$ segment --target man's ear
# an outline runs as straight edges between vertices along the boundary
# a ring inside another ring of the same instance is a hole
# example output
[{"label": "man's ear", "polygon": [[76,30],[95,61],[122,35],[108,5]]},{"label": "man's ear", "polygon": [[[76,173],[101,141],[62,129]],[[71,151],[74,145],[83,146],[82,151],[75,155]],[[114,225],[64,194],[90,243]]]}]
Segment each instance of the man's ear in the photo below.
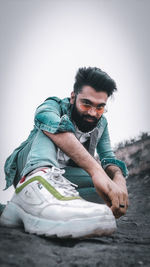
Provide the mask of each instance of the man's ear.
[{"label": "man's ear", "polygon": [[75,98],[75,93],[73,92],[71,92],[71,96],[70,101],[71,104],[74,104]]}]

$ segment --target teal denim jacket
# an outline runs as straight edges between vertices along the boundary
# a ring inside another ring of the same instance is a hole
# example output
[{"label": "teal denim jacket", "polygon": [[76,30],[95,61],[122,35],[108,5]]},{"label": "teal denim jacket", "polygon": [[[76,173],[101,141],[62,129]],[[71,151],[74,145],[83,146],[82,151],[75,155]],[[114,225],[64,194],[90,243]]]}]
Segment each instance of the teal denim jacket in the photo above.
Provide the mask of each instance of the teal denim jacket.
[{"label": "teal denim jacket", "polygon": [[[51,97],[47,99],[39,106],[36,111],[34,120],[35,124],[34,128],[31,132],[27,140],[24,142],[17,148],[14,151],[7,159],[4,167],[6,178],[6,189],[13,184],[13,182],[17,174],[17,158],[19,153],[25,146],[29,144],[34,137],[38,130],[39,129],[44,130],[48,132],[53,133],[70,132],[75,133],[75,128],[73,123],[71,119],[72,106],[69,98],[62,99],[62,100],[56,97]],[[109,165],[117,165],[122,171],[124,177],[127,177],[128,173],[125,163],[123,161],[116,159],[115,155],[111,148],[109,135],[108,130],[108,124],[106,119],[104,115],[102,115],[99,121],[95,130],[96,134],[92,140],[90,141],[91,145],[91,154],[94,154],[95,148],[96,148],[101,164],[104,169]]]}]

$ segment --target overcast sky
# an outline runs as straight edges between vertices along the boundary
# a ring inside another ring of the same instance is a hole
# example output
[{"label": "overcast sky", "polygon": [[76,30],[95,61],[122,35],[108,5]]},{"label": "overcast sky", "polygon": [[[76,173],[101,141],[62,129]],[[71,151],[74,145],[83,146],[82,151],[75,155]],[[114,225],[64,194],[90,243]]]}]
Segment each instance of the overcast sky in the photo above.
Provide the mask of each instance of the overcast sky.
[{"label": "overcast sky", "polygon": [[70,96],[73,86],[75,73],[79,67],[87,66],[95,66],[99,67],[108,73],[116,82],[118,86],[118,90],[113,99],[109,99],[107,118],[108,118],[110,135],[113,146],[119,142],[138,135],[142,132],[146,131],[150,131],[149,114],[149,105],[150,95],[149,91],[150,77],[150,54],[149,50],[150,44],[150,30],[149,28],[150,0],[104,0],[0,0],[0,105],[1,115],[0,119],[1,131],[0,178],[1,176],[0,189],[0,202],[4,202],[11,197],[13,190],[12,186],[9,190],[1,192],[5,185],[3,168],[5,160],[8,156],[20,143],[26,139],[30,131],[33,127],[33,120],[36,107],[44,101],[49,96],[55,95],[61,98]]}]

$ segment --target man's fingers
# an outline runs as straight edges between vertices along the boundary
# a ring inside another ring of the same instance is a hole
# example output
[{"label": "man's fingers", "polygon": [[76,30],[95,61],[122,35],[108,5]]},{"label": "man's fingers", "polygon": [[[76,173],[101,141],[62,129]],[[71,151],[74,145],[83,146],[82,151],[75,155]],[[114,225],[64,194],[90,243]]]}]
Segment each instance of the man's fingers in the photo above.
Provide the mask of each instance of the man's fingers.
[{"label": "man's fingers", "polygon": [[124,192],[123,192],[120,198],[120,210],[123,216],[126,212],[129,204],[128,198],[128,194]]},{"label": "man's fingers", "polygon": [[111,209],[115,217],[116,219],[117,217],[117,219],[126,214],[126,209],[124,208],[119,208],[117,209],[112,206]]},{"label": "man's fingers", "polygon": [[97,193],[100,195],[107,205],[109,207],[113,206],[112,205],[112,204],[109,198],[105,193],[101,191],[96,189]]},{"label": "man's fingers", "polygon": [[105,202],[111,209],[115,217],[118,218],[125,214],[127,210],[128,206],[128,193],[120,189],[115,183],[111,182],[109,189],[107,194],[103,192],[103,191],[98,188],[96,188],[96,189],[98,193],[103,199]]},{"label": "man's fingers", "polygon": [[120,193],[122,194],[119,194],[113,198],[112,203],[111,209],[115,217],[118,218],[126,214],[126,213],[128,206],[128,198],[125,193]]},{"label": "man's fingers", "polygon": [[119,199],[116,197],[112,199],[112,204],[111,209],[115,217],[116,217],[117,213],[118,215],[119,209]]}]

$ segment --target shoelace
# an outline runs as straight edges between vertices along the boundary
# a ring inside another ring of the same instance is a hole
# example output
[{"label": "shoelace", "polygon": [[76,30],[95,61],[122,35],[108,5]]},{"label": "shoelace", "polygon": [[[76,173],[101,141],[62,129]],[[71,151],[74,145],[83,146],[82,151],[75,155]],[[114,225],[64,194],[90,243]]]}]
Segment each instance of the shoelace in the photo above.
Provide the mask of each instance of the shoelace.
[{"label": "shoelace", "polygon": [[64,189],[64,193],[67,195],[72,196],[78,196],[79,194],[76,190],[75,188],[78,187],[77,185],[69,181],[63,176],[62,176],[65,172],[65,170],[62,170],[58,168],[54,167],[50,168],[52,169],[49,169],[47,173],[48,179],[52,180],[57,187]]}]

